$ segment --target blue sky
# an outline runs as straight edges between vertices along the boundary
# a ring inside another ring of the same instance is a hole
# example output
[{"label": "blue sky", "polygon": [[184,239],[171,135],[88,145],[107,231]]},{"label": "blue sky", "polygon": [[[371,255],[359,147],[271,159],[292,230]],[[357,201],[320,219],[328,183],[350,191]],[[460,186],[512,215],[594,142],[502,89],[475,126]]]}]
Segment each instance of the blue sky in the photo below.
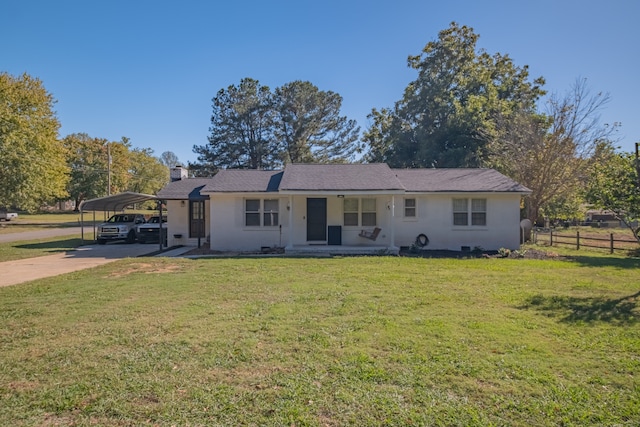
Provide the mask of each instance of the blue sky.
[{"label": "blue sky", "polygon": [[601,114],[603,123],[622,122],[619,144],[624,151],[634,151],[634,143],[640,140],[640,25],[640,3],[636,0],[539,0],[535,2],[512,0],[453,0],[436,2],[423,0],[365,1],[213,1],[112,0],[108,1],[34,0],[0,0],[0,41],[0,70],[16,76],[25,72],[40,79],[57,100],[55,108],[61,124],[60,137],[78,132],[112,140],[128,137],[134,147],[153,149],[158,156],[165,151],[173,151],[183,163],[197,160],[191,147],[206,144],[211,114],[211,100],[219,90],[250,76],[273,88],[295,80],[308,80],[322,90],[331,90],[343,96],[342,114],[356,120],[363,130],[369,125],[366,117],[372,108],[391,107],[417,73],[406,66],[408,56],[420,53],[421,49],[452,21],[472,27],[480,37],[478,45],[490,53],[510,54],[517,66],[529,65],[531,78],[544,76],[548,92],[566,93],[578,78],[585,78],[592,93],[607,92],[612,99]]}]

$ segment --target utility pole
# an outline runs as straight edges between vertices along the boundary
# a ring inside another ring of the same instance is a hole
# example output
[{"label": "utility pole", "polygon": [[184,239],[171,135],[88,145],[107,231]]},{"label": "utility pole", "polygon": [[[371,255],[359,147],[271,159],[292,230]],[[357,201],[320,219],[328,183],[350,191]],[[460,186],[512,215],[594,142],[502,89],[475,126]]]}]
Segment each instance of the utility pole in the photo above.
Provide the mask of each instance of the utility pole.
[{"label": "utility pole", "polygon": [[638,187],[640,190],[640,147],[640,142],[636,142],[636,175],[638,179]]},{"label": "utility pole", "polygon": [[108,166],[107,164],[108,170],[107,169],[108,174],[108,196],[112,195],[111,194],[111,168],[112,160],[110,147],[110,143],[108,141],[107,144]]}]

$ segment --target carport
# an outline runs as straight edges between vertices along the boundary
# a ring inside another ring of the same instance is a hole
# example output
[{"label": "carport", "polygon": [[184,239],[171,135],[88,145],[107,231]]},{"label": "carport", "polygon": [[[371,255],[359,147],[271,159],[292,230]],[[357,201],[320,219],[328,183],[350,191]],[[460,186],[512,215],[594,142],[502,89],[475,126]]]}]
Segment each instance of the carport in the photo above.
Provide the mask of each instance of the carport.
[{"label": "carport", "polygon": [[[118,194],[87,200],[81,203],[80,207],[81,225],[81,239],[84,244],[84,212],[93,212],[93,240],[96,241],[96,222],[95,211],[112,212],[118,212],[122,211],[127,207],[150,200],[154,200],[158,201],[158,212],[161,219],[163,211],[161,200],[155,196],[146,194],[131,192],[124,192]],[[163,222],[159,221],[160,233],[162,237]],[[160,250],[162,250],[163,239],[160,237],[159,242]]]}]

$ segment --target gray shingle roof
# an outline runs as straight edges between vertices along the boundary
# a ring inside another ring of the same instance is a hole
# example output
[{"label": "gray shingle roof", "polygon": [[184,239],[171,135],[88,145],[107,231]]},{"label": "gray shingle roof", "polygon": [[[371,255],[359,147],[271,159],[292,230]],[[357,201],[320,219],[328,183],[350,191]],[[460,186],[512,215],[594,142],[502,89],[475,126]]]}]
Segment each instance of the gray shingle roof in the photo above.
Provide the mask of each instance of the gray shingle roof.
[{"label": "gray shingle roof", "polygon": [[492,169],[392,169],[395,174],[408,192],[507,192],[530,193],[530,190],[502,174]]},{"label": "gray shingle roof", "polygon": [[405,190],[402,185],[388,165],[383,163],[375,164],[291,164],[286,166],[280,187],[281,191],[365,191],[388,190]]},{"label": "gray shingle roof", "polygon": [[288,164],[284,171],[242,170],[236,169],[222,170],[213,178],[193,178],[172,182],[159,191],[157,197],[163,199],[183,199],[200,200],[208,198],[203,192],[230,193],[235,192],[322,191],[391,191],[426,192],[503,192],[530,193],[529,189],[492,169],[391,169],[385,164]]},{"label": "gray shingle roof", "polygon": [[168,184],[157,193],[157,197],[161,199],[170,200],[190,199],[191,200],[203,200],[208,198],[208,196],[202,195],[200,192],[205,185],[210,182],[212,178],[189,178],[171,182]]},{"label": "gray shingle roof", "polygon": [[283,171],[246,170],[234,169],[220,170],[214,177],[209,180],[203,191],[208,192],[277,192],[283,175]]}]

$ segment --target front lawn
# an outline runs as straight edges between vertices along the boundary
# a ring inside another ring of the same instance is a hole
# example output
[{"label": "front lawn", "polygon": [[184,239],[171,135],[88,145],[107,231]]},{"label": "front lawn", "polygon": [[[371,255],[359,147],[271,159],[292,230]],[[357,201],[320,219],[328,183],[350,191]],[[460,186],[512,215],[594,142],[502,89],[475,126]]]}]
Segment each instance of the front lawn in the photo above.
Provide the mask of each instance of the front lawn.
[{"label": "front lawn", "polygon": [[639,260],[584,254],[574,260],[488,259],[433,259],[390,257],[365,257],[322,259],[197,259],[142,258],[123,260],[89,270],[0,289],[0,399],[0,425],[200,426],[219,425],[291,425],[332,426],[353,425],[534,426],[636,425],[640,424],[640,353]]}]

